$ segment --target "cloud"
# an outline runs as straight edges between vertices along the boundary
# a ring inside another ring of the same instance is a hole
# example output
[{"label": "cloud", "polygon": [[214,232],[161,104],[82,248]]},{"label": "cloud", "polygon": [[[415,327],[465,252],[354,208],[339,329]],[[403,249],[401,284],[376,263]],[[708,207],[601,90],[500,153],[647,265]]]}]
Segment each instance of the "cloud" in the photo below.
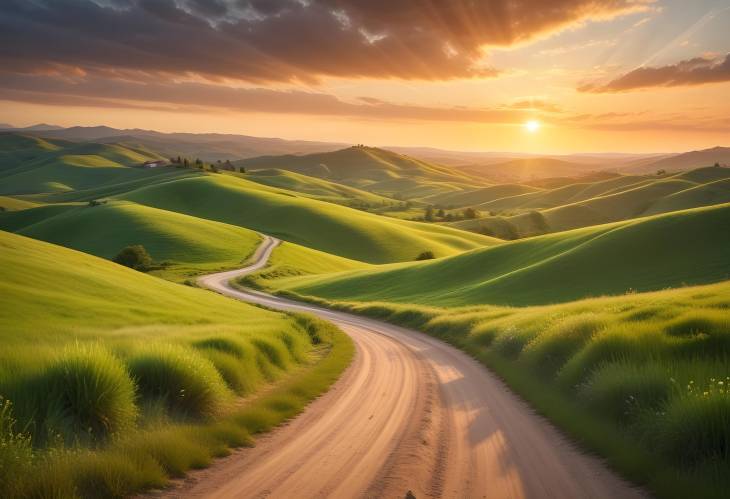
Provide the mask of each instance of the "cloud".
[{"label": "cloud", "polygon": [[206,83],[187,82],[173,83],[161,81],[136,81],[106,78],[90,75],[72,78],[48,74],[25,75],[0,72],[0,100],[64,106],[120,107],[174,111],[205,112],[226,112],[291,114],[413,121],[466,122],[489,123],[515,123],[524,119],[526,112],[518,109],[490,109],[455,107],[431,107],[396,103],[365,97],[353,102],[347,102],[325,93],[294,90],[288,91],[257,87],[237,88]]},{"label": "cloud", "polygon": [[629,72],[603,85],[590,84],[579,87],[578,91],[585,92],[603,93],[612,92],[622,92],[645,88],[658,87],[669,87],[697,85],[730,81],[730,53],[723,58],[699,57],[682,61],[676,64],[659,67],[642,67]]},{"label": "cloud", "polygon": [[525,99],[523,100],[519,100],[510,104],[502,106],[509,109],[532,110],[541,111],[548,113],[559,113],[563,112],[559,106],[541,99]]},{"label": "cloud", "polygon": [[588,20],[601,20],[647,8],[655,0],[496,0],[479,2],[471,0],[306,0],[4,0],[0,6],[0,66],[38,70],[53,65],[75,66],[85,71],[109,70],[140,71],[162,75],[195,74],[211,79],[224,78],[251,82],[292,81],[316,82],[323,77],[361,77],[435,80],[496,75],[496,70],[483,66],[484,47],[520,44]]}]

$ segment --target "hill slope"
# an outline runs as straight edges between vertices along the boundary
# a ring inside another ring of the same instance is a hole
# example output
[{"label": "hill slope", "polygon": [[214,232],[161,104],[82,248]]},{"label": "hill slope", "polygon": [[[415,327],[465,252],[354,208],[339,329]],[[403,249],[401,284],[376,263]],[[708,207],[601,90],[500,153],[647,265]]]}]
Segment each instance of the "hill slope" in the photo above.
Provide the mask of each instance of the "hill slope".
[{"label": "hill slope", "polygon": [[391,265],[375,272],[354,272],[322,277],[305,277],[281,281],[276,285],[300,293],[342,300],[373,300],[440,305],[494,304],[517,305],[545,304],[573,300],[589,296],[661,289],[665,287],[716,282],[730,278],[730,203],[714,207],[694,209],[625,222],[537,237],[433,261]]},{"label": "hill slope", "polygon": [[267,233],[298,244],[348,258],[373,263],[413,260],[420,252],[429,250],[441,256],[498,243],[496,239],[445,227],[393,219],[296,195],[292,192],[273,188],[228,175],[209,175],[172,181],[135,190],[120,197],[141,204],[235,225]]},{"label": "hill slope", "polygon": [[337,151],[299,156],[290,155],[280,156],[267,156],[239,161],[234,164],[244,167],[248,170],[265,169],[281,169],[330,180],[375,192],[391,195],[397,192],[406,197],[418,197],[438,192],[468,188],[476,182],[473,178],[456,170],[430,163],[382,149],[358,146]]},{"label": "hill slope", "polygon": [[[111,202],[101,206],[88,206],[40,207],[17,213],[0,214],[0,228],[109,259],[113,258],[124,247],[134,244],[142,244],[157,263],[165,262],[186,268],[192,266],[200,270],[234,266],[244,261],[254,250],[261,238],[256,233],[242,228],[127,202]],[[177,273],[183,269],[174,269]]]}]

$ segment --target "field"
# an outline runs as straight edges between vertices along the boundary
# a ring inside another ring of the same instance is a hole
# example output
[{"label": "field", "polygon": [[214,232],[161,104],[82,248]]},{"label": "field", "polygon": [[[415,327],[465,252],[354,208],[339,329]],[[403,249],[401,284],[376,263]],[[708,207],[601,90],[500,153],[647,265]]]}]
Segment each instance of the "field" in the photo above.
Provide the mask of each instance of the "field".
[{"label": "field", "polygon": [[728,487],[730,427],[730,366],[728,360],[730,353],[730,285],[726,283],[638,294],[573,301],[565,304],[516,308],[486,305],[445,308],[377,301],[351,302],[328,300],[286,292],[281,294],[368,316],[424,331],[466,350],[494,371],[544,415],[562,427],[575,441],[607,458],[609,464],[663,498],[724,497]]},{"label": "field", "polygon": [[300,196],[293,192],[273,188],[228,175],[210,175],[172,181],[138,189],[120,197],[144,205],[226,223],[264,232],[290,242],[347,258],[372,263],[414,260],[422,251],[432,251],[439,256],[451,255],[466,250],[501,242],[493,238],[436,225],[403,221]]},{"label": "field", "polygon": [[520,240],[441,259],[392,265],[329,275],[283,279],[272,283],[276,288],[333,299],[365,301],[369,300],[449,306],[487,303],[518,306],[557,303],[593,296],[649,291],[692,284],[702,284],[727,280],[730,275],[730,204],[682,211],[625,222],[603,225]]},{"label": "field", "polygon": [[[45,497],[48,493],[61,497],[120,497],[151,486],[159,486],[188,469],[207,464],[213,456],[225,455],[230,447],[251,444],[251,434],[270,427],[297,412],[313,397],[325,390],[349,361],[351,345],[338,330],[312,319],[266,311],[193,288],[170,283],[85,254],[0,231],[2,274],[0,289],[5,299],[0,318],[0,330],[4,347],[0,355],[0,442],[0,471],[12,480],[0,483],[2,497]],[[261,386],[276,387],[259,398]],[[254,399],[242,406],[236,401],[245,396]]]}]

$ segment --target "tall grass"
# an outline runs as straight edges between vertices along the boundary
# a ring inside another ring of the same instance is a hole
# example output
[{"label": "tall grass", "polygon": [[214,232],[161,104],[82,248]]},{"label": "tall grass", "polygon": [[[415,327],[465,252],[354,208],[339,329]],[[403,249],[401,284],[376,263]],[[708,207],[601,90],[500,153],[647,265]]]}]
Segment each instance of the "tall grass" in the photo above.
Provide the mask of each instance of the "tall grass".
[{"label": "tall grass", "polygon": [[707,286],[584,300],[559,305],[517,308],[486,306],[446,308],[378,302],[335,302],[283,292],[282,294],[420,329],[462,348],[489,366],[545,415],[552,419],[583,445],[604,455],[610,463],[628,476],[652,489],[658,496],[670,498],[697,497],[727,497],[730,482],[730,282]]},{"label": "tall grass", "polygon": [[148,402],[158,400],[162,401],[169,410],[183,416],[197,418],[212,418],[221,413],[225,404],[230,398],[230,394],[220,374],[213,364],[192,349],[172,344],[160,344],[142,348],[128,359],[129,369],[139,388],[140,396]]}]

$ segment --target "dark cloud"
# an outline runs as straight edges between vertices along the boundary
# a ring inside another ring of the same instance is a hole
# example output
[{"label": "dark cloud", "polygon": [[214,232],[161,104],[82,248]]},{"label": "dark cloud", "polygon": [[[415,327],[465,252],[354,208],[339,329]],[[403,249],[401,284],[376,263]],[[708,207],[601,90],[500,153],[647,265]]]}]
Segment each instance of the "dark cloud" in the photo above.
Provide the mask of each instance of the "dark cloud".
[{"label": "dark cloud", "polygon": [[96,71],[110,68],[168,74],[193,73],[210,78],[227,78],[251,81],[314,81],[324,76],[419,79],[446,79],[496,74],[494,70],[480,65],[484,46],[503,46],[523,42],[584,20],[609,17],[645,7],[654,0],[498,0],[486,1],[462,0],[128,0],[3,0],[0,4],[0,67],[23,67],[37,70],[58,64]]},{"label": "dark cloud", "polygon": [[652,87],[667,87],[697,85],[730,81],[730,53],[723,58],[711,58],[699,57],[683,61],[676,64],[659,67],[641,67],[623,75],[604,85],[586,85],[579,88],[580,91],[601,93],[612,92],[620,92]]},{"label": "dark cloud", "polygon": [[95,77],[67,78],[59,76],[0,73],[0,100],[70,106],[115,107],[179,111],[214,112],[228,111],[254,113],[274,113],[404,120],[413,121],[436,121],[498,123],[513,123],[526,117],[525,112],[517,110],[466,108],[444,108],[399,104],[368,98],[360,99],[356,102],[346,102],[326,93],[275,90],[264,88],[233,88],[226,86],[198,83],[136,82]]}]

